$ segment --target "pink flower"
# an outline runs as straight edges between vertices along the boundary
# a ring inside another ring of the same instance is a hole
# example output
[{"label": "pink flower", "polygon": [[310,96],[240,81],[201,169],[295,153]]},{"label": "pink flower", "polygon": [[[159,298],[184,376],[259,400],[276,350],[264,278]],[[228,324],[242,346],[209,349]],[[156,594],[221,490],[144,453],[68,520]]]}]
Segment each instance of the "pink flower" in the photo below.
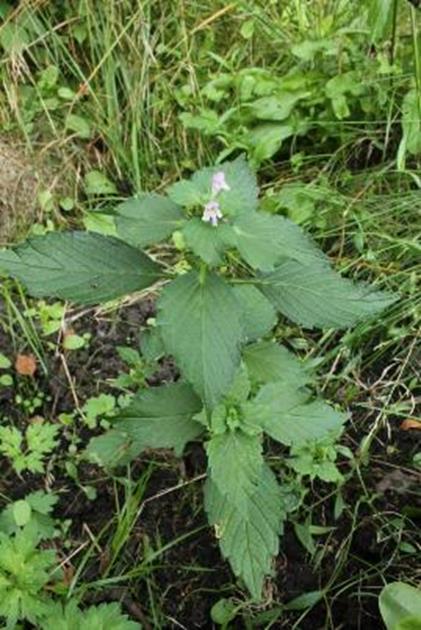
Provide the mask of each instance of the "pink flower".
[{"label": "pink flower", "polygon": [[218,224],[218,220],[222,219],[223,216],[218,202],[211,199],[204,207],[204,211],[201,219],[205,222],[211,223],[215,228]]},{"label": "pink flower", "polygon": [[219,192],[224,191],[229,191],[230,188],[225,179],[225,175],[223,171],[218,171],[213,175],[211,188],[212,192],[212,196],[215,197]]}]

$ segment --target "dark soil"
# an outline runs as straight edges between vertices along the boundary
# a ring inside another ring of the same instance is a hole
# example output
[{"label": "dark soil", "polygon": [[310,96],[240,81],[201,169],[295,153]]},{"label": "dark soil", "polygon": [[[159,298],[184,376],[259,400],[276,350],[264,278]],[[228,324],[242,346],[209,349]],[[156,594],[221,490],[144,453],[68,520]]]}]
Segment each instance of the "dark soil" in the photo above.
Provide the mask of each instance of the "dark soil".
[{"label": "dark soil", "polygon": [[[361,468],[368,500],[360,501],[364,493],[358,475],[354,474],[342,492],[347,507],[338,520],[334,521],[332,489],[328,484],[316,484],[306,504],[317,503],[312,509],[312,524],[336,527],[329,535],[317,537],[318,550],[325,544],[318,568],[296,537],[290,524],[281,540],[281,551],[275,563],[274,579],[267,584],[266,593],[269,604],[261,609],[251,606],[232,623],[231,628],[266,627],[255,622],[249,626],[250,619],[259,619],[259,615],[304,593],[326,587],[334,574],[326,599],[304,615],[302,611],[285,613],[272,623],[271,628],[377,630],[382,627],[376,599],[385,581],[397,579],[416,566],[416,555],[397,551],[398,540],[388,522],[405,514],[410,517],[401,542],[417,544],[407,533],[419,531],[421,509],[419,475],[407,467],[419,446],[419,436],[396,429],[389,438],[386,431],[377,437],[369,466]],[[147,484],[143,507],[129,539],[110,575],[123,574],[144,560],[147,555],[184,536],[154,560],[144,564],[144,571],[138,579],[105,589],[94,595],[88,594],[86,602],[121,600],[126,610],[147,628],[213,628],[209,609],[222,597],[243,599],[228,566],[221,557],[215,536],[207,526],[202,504],[202,479],[186,483],[205,473],[205,457],[200,444],[191,444],[180,461],[169,452],[147,453],[132,466],[133,479],[139,478],[149,468],[152,472]],[[75,332],[92,332],[90,348],[66,354],[67,367],[81,402],[101,391],[112,391],[106,381],[126,369],[114,348],[119,345],[137,347],[140,329],[154,313],[152,301],[145,301],[105,317],[91,313],[73,322]],[[75,549],[87,539],[87,530],[96,536],[115,518],[116,487],[100,469],[82,462],[79,469],[79,484],[94,486],[97,492],[95,501],[90,501],[80,487],[66,475],[59,455],[48,485],[61,496],[56,512],[56,517],[71,519],[72,523],[67,537]],[[48,377],[39,372],[27,387],[44,392],[49,398],[39,413],[50,419],[74,408],[74,401],[62,360],[51,354],[47,356],[50,372]],[[15,476],[6,461],[1,460],[0,492],[15,499],[46,485],[41,475]],[[87,563],[81,578],[85,583],[104,577],[110,556],[105,535],[99,542],[103,552]],[[28,421],[14,405],[14,389],[2,387],[0,391],[1,413],[19,423]],[[177,374],[171,362],[163,362],[151,380],[152,385],[177,379]],[[0,327],[0,350],[9,356],[14,354],[9,337]],[[360,444],[362,435],[356,434],[365,423],[357,423],[349,433],[350,445]],[[152,604],[162,615],[161,626],[155,626],[150,613]],[[81,449],[93,433],[83,428]],[[59,553],[65,556],[70,552],[56,543]],[[345,459],[341,464],[344,473],[350,468]],[[117,491],[123,499],[123,486],[117,484]],[[174,489],[182,481],[183,487]]]}]

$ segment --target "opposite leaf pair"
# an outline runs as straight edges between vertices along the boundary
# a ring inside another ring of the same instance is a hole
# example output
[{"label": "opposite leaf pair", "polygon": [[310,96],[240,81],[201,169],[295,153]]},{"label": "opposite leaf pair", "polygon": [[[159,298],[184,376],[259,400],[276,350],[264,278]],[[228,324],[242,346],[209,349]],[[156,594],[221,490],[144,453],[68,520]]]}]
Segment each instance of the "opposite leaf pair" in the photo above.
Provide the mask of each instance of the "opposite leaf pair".
[{"label": "opposite leaf pair", "polygon": [[[248,304],[240,306],[228,273],[207,269],[223,262],[222,254],[237,250],[247,267],[255,270],[256,275],[244,274],[244,265],[238,265],[241,281],[256,285],[254,303],[267,310],[274,308],[298,323],[308,326],[348,327],[366,316],[373,315],[393,301],[394,297],[342,279],[330,267],[326,258],[300,228],[284,218],[257,211],[258,201],[256,180],[244,160],[238,159],[220,166],[201,170],[189,180],[174,184],[168,191],[169,197],[146,195],[126,202],[117,208],[116,227],[120,239],[87,233],[53,233],[33,238],[15,249],[0,252],[0,268],[23,281],[34,296],[51,295],[87,304],[105,301],[152,285],[167,274],[160,265],[138,249],[169,238],[174,231],[182,231],[192,256],[186,251],[186,262],[193,270],[167,285],[158,304],[159,312],[158,321],[167,352],[173,354],[187,378],[211,409],[229,389],[240,361],[240,346],[246,341],[240,314],[245,312],[250,321],[255,317]],[[215,174],[223,176],[225,186],[218,191],[218,203],[224,218],[216,227],[202,221],[203,208],[212,197]],[[235,272],[239,261],[233,253],[230,269]]]},{"label": "opposite leaf pair", "polygon": [[242,365],[228,394],[209,414],[188,384],[178,383],[149,389],[139,393],[130,405],[113,419],[113,427],[107,434],[91,440],[87,453],[90,459],[107,467],[127,463],[146,448],[172,447],[180,454],[188,440],[203,437],[208,458],[208,477],[205,487],[205,504],[210,523],[214,526],[223,554],[229,561],[236,575],[241,577],[254,597],[260,598],[264,578],[270,571],[272,559],[277,552],[282,524],[294,502],[287,487],[280,484],[264,460],[264,433],[285,446],[300,446],[310,441],[322,439],[333,433],[337,436],[347,416],[338,412],[322,401],[311,399],[309,391],[304,387],[310,376],[308,370],[284,348],[270,342],[257,342],[247,347]]}]

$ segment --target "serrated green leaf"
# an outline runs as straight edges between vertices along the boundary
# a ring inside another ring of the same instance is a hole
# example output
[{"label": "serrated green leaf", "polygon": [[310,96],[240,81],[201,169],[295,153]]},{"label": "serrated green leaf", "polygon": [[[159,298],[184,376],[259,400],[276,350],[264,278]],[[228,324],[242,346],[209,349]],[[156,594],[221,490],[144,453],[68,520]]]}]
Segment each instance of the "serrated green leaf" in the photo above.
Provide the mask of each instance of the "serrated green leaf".
[{"label": "serrated green leaf", "polygon": [[329,260],[322,250],[318,247],[311,237],[298,225],[292,221],[282,216],[276,216],[279,234],[280,248],[282,257],[289,258],[307,265],[312,265],[329,266]]},{"label": "serrated green leaf", "polygon": [[160,267],[149,257],[118,239],[94,233],[77,232],[51,232],[44,236],[34,237],[12,250],[0,251],[0,269],[23,282],[34,297],[51,296],[87,304],[91,304],[106,301],[150,286],[161,277]]},{"label": "serrated green leaf", "polygon": [[202,404],[190,386],[184,383],[177,383],[148,389],[137,394],[128,407],[124,408],[113,420],[113,429],[104,435],[91,440],[87,449],[87,454],[89,458],[103,465],[109,466],[120,465],[131,460],[146,448],[174,448],[177,454],[181,454],[186,443],[198,436],[203,430],[203,426],[193,420],[193,416],[201,410]]},{"label": "serrated green leaf", "polygon": [[223,495],[239,510],[247,513],[249,501],[256,491],[261,477],[263,462],[261,435],[249,435],[239,430],[234,430],[215,435],[206,443],[206,448],[211,476],[219,491]]},{"label": "serrated green leaf", "polygon": [[221,278],[209,271],[202,282],[197,272],[191,272],[180,277],[164,288],[158,304],[159,313],[157,319],[167,352],[173,355],[185,376],[205,402],[211,408],[215,406],[225,393],[229,390],[240,362],[240,344],[243,334],[239,318],[238,307],[231,287]]},{"label": "serrated green leaf", "polygon": [[208,477],[205,487],[205,506],[210,524],[214,526],[223,555],[229,562],[236,576],[241,577],[250,592],[255,599],[260,600],[264,579],[270,573],[273,557],[277,554],[279,546],[279,535],[282,529],[282,523],[286,516],[279,487],[273,472],[264,464],[259,485],[253,497],[249,499],[246,513],[242,510],[238,510],[234,504],[224,495],[220,493],[212,478]]},{"label": "serrated green leaf", "polygon": [[236,216],[245,213],[251,212],[257,208],[258,202],[258,190],[256,177],[243,157],[241,157],[229,163],[224,163],[221,168],[216,168],[217,171],[223,170],[225,174],[225,179],[231,190],[221,192],[218,198],[221,206],[222,214]]},{"label": "serrated green leaf", "polygon": [[183,225],[185,217],[180,207],[167,197],[155,194],[144,194],[137,198],[129,199],[116,208],[117,215],[115,220],[119,236],[128,243],[136,247],[142,247],[156,243],[166,239]]},{"label": "serrated green leaf", "polygon": [[245,421],[258,423],[269,436],[285,445],[299,446],[309,441],[322,439],[333,432],[337,433],[347,419],[347,415],[336,411],[325,402],[319,400],[308,402],[308,392],[295,389],[275,383],[270,383],[263,386],[254,400],[247,403],[243,406]]},{"label": "serrated green leaf", "polygon": [[104,603],[97,606],[91,606],[85,611],[81,613],[81,619],[80,630],[91,630],[95,628],[95,630],[140,630],[140,625],[128,619],[127,615],[123,615],[118,603],[112,603],[108,604]]},{"label": "serrated green leaf", "polygon": [[57,435],[59,431],[59,426],[49,423],[32,423],[27,429],[25,434],[27,445],[30,451],[34,451],[39,454],[44,454],[53,450],[57,443]]},{"label": "serrated green leaf", "polygon": [[236,245],[243,259],[254,268],[266,271],[271,271],[281,255],[277,218],[263,212],[253,212],[241,215],[235,220],[233,227],[236,238]]},{"label": "serrated green leaf", "polygon": [[233,227],[236,238],[236,245],[242,257],[254,268],[264,271],[271,271],[282,258],[291,258],[305,264],[312,264],[327,265],[328,261],[323,253],[300,227],[284,217],[273,215],[263,212],[255,212],[239,216],[235,221]]},{"label": "serrated green leaf", "polygon": [[340,328],[354,325],[360,320],[373,316],[394,302],[397,298],[389,293],[377,291],[367,284],[357,284],[340,276],[333,270],[322,264],[305,265],[294,261],[288,261],[283,263],[272,272],[261,276],[260,289],[279,311],[292,320],[306,327],[325,327]]},{"label": "serrated green leaf", "polygon": [[242,363],[240,367],[235,376],[232,386],[226,396],[227,403],[233,402],[234,404],[244,402],[249,396],[251,387],[249,378],[248,371],[244,363]]},{"label": "serrated green leaf", "polygon": [[236,299],[239,304],[239,313],[243,329],[244,339],[247,341],[253,341],[267,334],[275,325],[277,321],[277,315],[273,306],[261,292],[254,285],[238,285],[233,287],[234,294]]},{"label": "serrated green leaf", "polygon": [[6,617],[7,623],[7,628],[14,628],[17,621],[25,619],[35,625],[39,623],[41,616],[47,612],[48,604],[45,592],[45,587],[47,583],[57,580],[60,576],[60,571],[57,571],[57,559],[54,551],[38,549],[37,546],[39,539],[37,532],[28,525],[11,536],[0,533],[0,617]]},{"label": "serrated green leaf", "polygon": [[158,387],[146,389],[135,396],[129,406],[124,408],[113,420],[114,427],[126,433],[144,448],[174,448],[178,454],[183,450],[186,443],[195,437],[202,431],[202,427],[192,420],[193,416],[201,410],[202,404],[200,400],[189,385],[179,382]]},{"label": "serrated green leaf", "polygon": [[74,600],[72,601],[63,608],[61,604],[52,604],[48,613],[42,625],[42,630],[141,630],[140,624],[129,620],[127,616],[121,612],[121,606],[117,603],[112,603],[108,604],[104,603],[97,606],[91,606],[84,610],[80,610]]},{"label": "serrated green leaf", "polygon": [[[198,175],[199,171],[189,180],[182,180],[170,186],[167,190],[168,197],[175,203],[181,206],[188,207],[192,207],[206,203],[206,199],[210,194],[210,183],[212,174],[199,180]],[[206,168],[206,173],[209,171]]]},{"label": "serrated green leaf", "polygon": [[272,341],[263,341],[247,346],[244,350],[243,355],[243,359],[247,367],[250,378],[260,384],[275,382],[295,388],[299,388],[308,383],[310,375],[303,365],[292,353],[282,346]]},{"label": "serrated green leaf", "polygon": [[102,393],[97,396],[89,398],[82,407],[83,417],[84,422],[92,429],[96,426],[98,417],[106,416],[112,413],[116,406],[116,400],[114,395]]},{"label": "serrated green leaf", "polygon": [[256,209],[258,192],[256,178],[244,158],[240,157],[233,161],[202,169],[196,172],[190,180],[183,180],[169,187],[167,191],[169,197],[177,204],[189,207],[204,205],[211,197],[211,188],[212,176],[217,172],[224,172],[225,180],[231,190],[223,191],[218,194],[218,199],[223,215],[236,215],[245,212],[250,212]]},{"label": "serrated green leaf", "polygon": [[233,234],[232,227],[225,223],[220,223],[217,227],[204,222],[198,218],[192,218],[184,227],[182,231],[187,246],[198,256],[210,266],[216,266],[222,262],[221,256],[233,240]]}]

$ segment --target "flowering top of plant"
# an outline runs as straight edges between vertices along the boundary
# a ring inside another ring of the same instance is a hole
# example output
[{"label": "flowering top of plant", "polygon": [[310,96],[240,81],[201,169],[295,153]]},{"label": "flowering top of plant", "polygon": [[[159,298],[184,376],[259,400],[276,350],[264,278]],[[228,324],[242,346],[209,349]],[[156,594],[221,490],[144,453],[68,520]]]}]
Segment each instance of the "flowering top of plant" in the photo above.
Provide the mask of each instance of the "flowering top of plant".
[{"label": "flowering top of plant", "polygon": [[222,219],[223,215],[220,208],[220,205],[216,198],[221,191],[229,191],[230,187],[225,180],[225,175],[224,171],[218,171],[212,176],[211,187],[212,199],[205,204],[203,213],[202,220],[209,223],[215,228],[218,224],[218,220]]},{"label": "flowering top of plant", "polygon": [[204,211],[202,217],[202,221],[211,223],[215,228],[218,224],[218,220],[222,219],[223,217],[219,204],[216,200],[211,200],[205,204]]},{"label": "flowering top of plant", "polygon": [[212,190],[212,196],[215,197],[219,192],[224,191],[229,191],[230,187],[227,183],[225,179],[225,175],[224,171],[219,171],[213,175],[211,188]]}]

